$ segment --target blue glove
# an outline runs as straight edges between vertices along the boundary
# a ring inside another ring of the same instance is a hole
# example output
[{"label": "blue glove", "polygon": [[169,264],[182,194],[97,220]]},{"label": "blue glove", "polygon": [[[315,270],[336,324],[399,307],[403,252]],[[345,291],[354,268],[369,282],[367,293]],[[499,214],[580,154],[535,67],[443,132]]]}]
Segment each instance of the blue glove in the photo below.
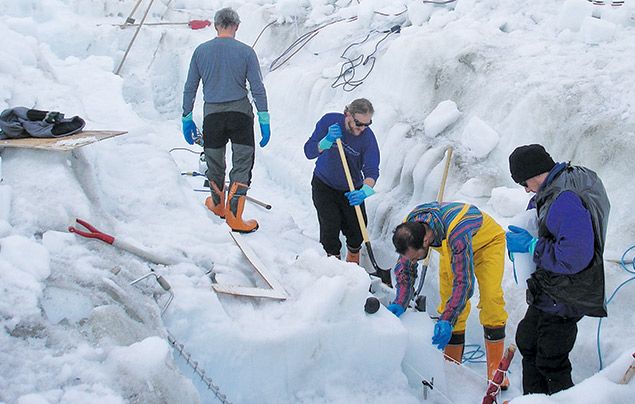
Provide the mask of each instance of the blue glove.
[{"label": "blue glove", "polygon": [[523,253],[529,253],[533,256],[536,244],[538,239],[533,237],[528,231],[522,228],[516,226],[510,225],[508,228],[510,231],[506,233],[507,248],[509,252],[516,253],[514,252]]},{"label": "blue glove", "polygon": [[193,145],[197,136],[197,128],[192,118],[192,112],[182,117],[182,131],[185,139],[188,144]]},{"label": "blue glove", "polygon": [[376,193],[375,192],[374,189],[366,184],[364,184],[362,188],[358,190],[352,191],[345,193],[345,195],[348,199],[350,206],[355,206],[359,205],[368,197]]},{"label": "blue glove", "polygon": [[264,148],[268,143],[270,139],[270,114],[266,111],[260,111],[257,113],[259,122],[261,133],[262,138],[259,144],[261,148]]},{"label": "blue glove", "polygon": [[327,134],[319,143],[318,145],[320,149],[325,150],[330,149],[334,142],[342,137],[341,127],[337,124],[332,124],[334,125],[329,126]]},{"label": "blue glove", "polygon": [[402,306],[398,304],[393,303],[387,306],[387,308],[388,310],[398,317],[400,317],[405,311],[405,310]]},{"label": "blue glove", "polygon": [[435,324],[434,334],[432,338],[432,344],[437,346],[438,349],[444,349],[450,340],[451,338],[453,326],[448,321],[444,320],[440,320]]}]

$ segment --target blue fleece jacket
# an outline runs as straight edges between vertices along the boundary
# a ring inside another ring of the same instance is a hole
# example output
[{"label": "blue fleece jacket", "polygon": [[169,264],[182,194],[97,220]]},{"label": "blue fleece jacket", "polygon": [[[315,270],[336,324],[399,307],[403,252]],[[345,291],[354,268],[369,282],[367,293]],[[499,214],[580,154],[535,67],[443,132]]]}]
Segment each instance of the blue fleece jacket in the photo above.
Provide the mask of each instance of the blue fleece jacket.
[{"label": "blue fleece jacket", "polygon": [[320,153],[318,147],[319,141],[327,135],[329,125],[338,124],[342,130],[342,142],[355,188],[361,188],[364,178],[371,178],[376,181],[379,176],[380,155],[378,145],[373,131],[367,126],[357,137],[348,131],[344,123],[345,117],[342,113],[328,113],[319,120],[311,136],[304,145],[304,152],[308,159],[317,159],[314,171],[314,175],[331,188],[343,191],[349,191],[349,187],[346,179],[338,149],[335,144],[330,148]]}]

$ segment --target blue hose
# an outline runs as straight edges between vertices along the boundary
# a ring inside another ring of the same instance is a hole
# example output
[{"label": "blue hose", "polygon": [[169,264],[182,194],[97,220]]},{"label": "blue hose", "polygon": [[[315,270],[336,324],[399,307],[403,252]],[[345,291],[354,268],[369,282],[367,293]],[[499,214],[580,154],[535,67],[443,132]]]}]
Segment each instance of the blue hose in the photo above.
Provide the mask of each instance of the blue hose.
[{"label": "blue hose", "polygon": [[[635,249],[635,244],[626,250],[622,256],[620,260],[620,265],[622,269],[631,274],[635,275],[635,259],[631,261],[630,264],[633,268],[633,270],[628,269],[625,259],[626,255],[632,250]],[[599,363],[599,370],[602,370],[603,364],[601,349],[600,340],[601,327],[603,318],[600,318],[598,323],[597,334],[597,348]],[[635,276],[633,276],[620,284],[613,292],[610,296],[606,301],[607,306],[611,302],[619,290],[628,283],[635,280]]]},{"label": "blue hose", "polygon": [[485,356],[485,352],[481,348],[480,344],[465,344],[465,350],[462,357],[462,363],[485,363],[485,361],[481,359]]}]

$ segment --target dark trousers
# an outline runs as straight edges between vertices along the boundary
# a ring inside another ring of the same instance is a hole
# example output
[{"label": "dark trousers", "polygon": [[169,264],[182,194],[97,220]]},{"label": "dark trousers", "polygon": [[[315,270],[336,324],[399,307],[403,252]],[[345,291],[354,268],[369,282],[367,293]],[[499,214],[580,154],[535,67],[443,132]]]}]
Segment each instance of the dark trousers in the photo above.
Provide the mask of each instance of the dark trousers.
[{"label": "dark trousers", "polygon": [[207,178],[215,183],[220,189],[224,189],[226,166],[225,155],[227,142],[231,141],[232,146],[232,166],[229,176],[230,183],[237,182],[250,185],[255,153],[254,140],[253,119],[247,115],[237,112],[220,112],[208,114],[204,119],[203,130],[204,152],[208,169]]},{"label": "dark trousers", "polygon": [[[342,245],[339,239],[340,231],[345,235],[347,246],[354,251],[359,249],[363,241],[361,231],[354,207],[350,205],[344,191],[337,190],[330,187],[314,176],[311,183],[312,187],[312,199],[317,212],[320,229],[320,242],[328,255],[339,255]],[[367,220],[363,202],[360,206],[362,211],[363,216],[365,223]]]},{"label": "dark trousers", "polygon": [[577,323],[581,317],[567,318],[543,312],[533,306],[529,306],[525,315],[518,326],[516,336],[516,343],[522,355],[523,381],[523,391],[524,395],[536,393],[552,394],[573,386],[571,375],[572,368],[569,359],[569,354],[573,348],[577,335]]}]

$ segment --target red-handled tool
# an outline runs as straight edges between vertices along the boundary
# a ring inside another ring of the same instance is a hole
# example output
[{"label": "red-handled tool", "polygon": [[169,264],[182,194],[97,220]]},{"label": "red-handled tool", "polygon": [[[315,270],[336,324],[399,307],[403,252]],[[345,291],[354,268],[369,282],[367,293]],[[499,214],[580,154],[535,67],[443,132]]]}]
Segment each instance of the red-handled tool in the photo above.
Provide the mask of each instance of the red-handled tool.
[{"label": "red-handled tool", "polygon": [[77,218],[76,222],[89,230],[85,231],[79,229],[72,226],[68,228],[69,232],[78,234],[86,238],[98,239],[102,241],[112,245],[115,241],[114,237],[100,231],[90,224],[85,221],[81,219]]},{"label": "red-handled tool", "polygon": [[68,227],[69,232],[74,233],[86,238],[97,239],[138,256],[153,263],[163,265],[171,265],[175,263],[175,261],[162,257],[141,249],[127,242],[117,239],[113,236],[100,231],[89,223],[77,217],[76,222],[88,230],[89,231],[82,230],[72,226]]}]

